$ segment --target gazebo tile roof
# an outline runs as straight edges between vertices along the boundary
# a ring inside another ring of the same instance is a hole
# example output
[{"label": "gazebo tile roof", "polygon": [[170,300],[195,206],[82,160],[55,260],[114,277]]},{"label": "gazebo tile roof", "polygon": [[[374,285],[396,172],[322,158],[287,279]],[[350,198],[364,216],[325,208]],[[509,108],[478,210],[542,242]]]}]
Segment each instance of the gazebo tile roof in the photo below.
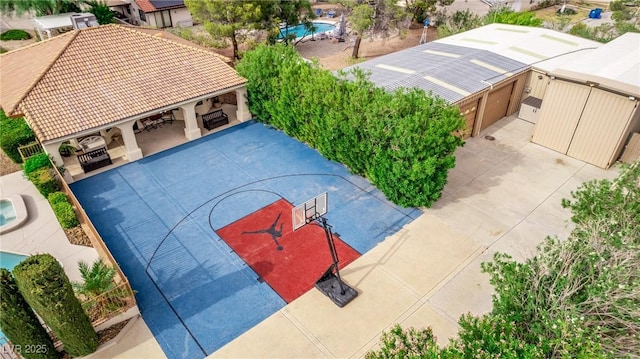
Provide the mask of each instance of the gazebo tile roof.
[{"label": "gazebo tile roof", "polygon": [[[210,52],[175,42],[118,25],[109,25],[81,30],[74,30],[68,40],[55,48],[58,52],[42,51],[48,59],[39,61],[33,66],[17,53],[13,56],[3,55],[2,78],[2,108],[20,104],[20,109],[40,140],[47,141],[85,131],[195,98],[243,85],[246,81],[218,57]],[[5,66],[32,78],[21,86],[12,86],[10,96],[5,97],[5,86],[9,81],[5,75]],[[58,37],[38,44],[53,47],[50,41],[61,42]],[[23,62],[22,67],[15,62]],[[40,63],[51,64],[46,67]],[[31,72],[38,72],[38,77]]]}]

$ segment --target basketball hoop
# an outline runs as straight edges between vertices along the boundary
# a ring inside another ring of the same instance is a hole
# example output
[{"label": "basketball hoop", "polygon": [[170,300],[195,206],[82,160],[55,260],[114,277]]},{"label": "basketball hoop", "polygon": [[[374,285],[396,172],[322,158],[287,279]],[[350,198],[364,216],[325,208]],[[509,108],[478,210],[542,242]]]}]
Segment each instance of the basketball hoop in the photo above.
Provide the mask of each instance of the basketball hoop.
[{"label": "basketball hoop", "polygon": [[292,222],[294,231],[311,222],[316,221],[323,227],[332,259],[332,263],[322,276],[316,281],[315,286],[317,289],[328,297],[339,307],[343,307],[351,301],[358,295],[357,291],[344,283],[341,279],[339,272],[339,262],[331,228],[326,219],[322,216],[327,213],[327,198],[328,194],[325,192],[297,206],[292,209]]}]

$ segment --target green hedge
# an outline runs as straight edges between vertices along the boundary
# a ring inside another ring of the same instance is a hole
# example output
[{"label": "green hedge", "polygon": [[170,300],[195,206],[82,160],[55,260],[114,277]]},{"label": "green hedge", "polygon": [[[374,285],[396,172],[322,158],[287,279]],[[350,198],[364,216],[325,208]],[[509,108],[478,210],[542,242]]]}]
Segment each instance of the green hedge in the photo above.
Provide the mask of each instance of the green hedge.
[{"label": "green hedge", "polygon": [[0,326],[4,334],[11,343],[15,351],[26,359],[54,359],[59,358],[59,354],[56,350],[51,339],[26,301],[19,291],[12,275],[7,269],[0,268],[0,309]]},{"label": "green hedge", "polygon": [[52,168],[52,164],[48,154],[44,153],[39,153],[25,160],[23,166],[23,170],[24,174],[28,176],[29,174],[38,169],[43,168]]},{"label": "green hedge", "polygon": [[17,29],[13,29],[5,31],[1,34],[0,35],[0,40],[6,41],[15,40],[26,40],[31,38],[31,35],[27,32],[23,30]]},{"label": "green hedge", "polygon": [[22,160],[18,151],[18,146],[26,145],[35,141],[35,136],[23,118],[12,119],[7,117],[4,111],[0,108],[0,147],[14,163],[22,163]]},{"label": "green hedge", "polygon": [[50,168],[38,168],[40,169],[33,170],[27,177],[35,186],[42,195],[47,199],[49,194],[60,190],[60,182],[54,176]]},{"label": "green hedge", "polygon": [[403,89],[390,93],[378,88],[361,71],[337,76],[330,72],[303,61],[294,48],[279,44],[274,46],[262,45],[245,55],[236,68],[240,74],[248,79],[247,85],[249,108],[258,120],[275,127],[315,148],[326,158],[344,163],[352,172],[368,177],[392,202],[402,206],[430,206],[439,198],[446,183],[448,170],[455,165],[454,150],[465,142],[452,134],[464,128],[465,122],[457,107],[449,105],[442,99],[430,97],[419,89]]},{"label": "green hedge", "polygon": [[71,204],[68,200],[67,196],[62,192],[53,192],[48,195],[48,200],[61,226],[66,229],[72,228],[78,226],[79,224],[76,214]]},{"label": "green hedge", "polygon": [[19,289],[27,302],[44,321],[60,340],[63,344],[66,352],[74,357],[84,356],[96,351],[98,344],[98,337],[92,326],[79,301],[75,296],[70,282],[61,266],[55,258],[48,254],[40,254],[29,257],[14,268],[13,272]]}]

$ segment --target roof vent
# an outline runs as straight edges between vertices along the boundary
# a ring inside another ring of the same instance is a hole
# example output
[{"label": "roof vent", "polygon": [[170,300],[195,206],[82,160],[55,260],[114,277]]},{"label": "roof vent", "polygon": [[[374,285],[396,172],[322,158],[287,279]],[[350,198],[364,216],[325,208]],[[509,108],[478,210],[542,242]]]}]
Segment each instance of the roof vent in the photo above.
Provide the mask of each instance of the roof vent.
[{"label": "roof vent", "polygon": [[88,13],[81,13],[79,14],[72,14],[70,17],[74,29],[84,29],[90,27],[95,27],[100,26],[94,14]]}]

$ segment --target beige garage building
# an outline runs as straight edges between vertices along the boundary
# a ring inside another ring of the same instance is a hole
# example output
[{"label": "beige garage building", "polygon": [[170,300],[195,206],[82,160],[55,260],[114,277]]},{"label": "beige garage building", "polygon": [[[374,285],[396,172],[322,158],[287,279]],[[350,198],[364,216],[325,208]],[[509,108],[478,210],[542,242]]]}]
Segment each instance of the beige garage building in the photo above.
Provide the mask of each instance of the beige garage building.
[{"label": "beige garage building", "polygon": [[[501,24],[492,24],[377,58],[354,66],[370,72],[370,79],[380,87],[392,90],[403,87],[418,87],[458,106],[467,121],[467,136],[476,136],[489,126],[504,117],[517,113],[526,120],[536,123],[534,142],[601,167],[607,167],[617,159],[631,132],[637,132],[636,94],[640,85],[638,56],[639,34],[628,34],[607,45],[547,29]],[[613,66],[607,54],[621,52]],[[586,133],[605,130],[595,137]],[[591,106],[585,111],[579,110],[587,105]],[[559,128],[564,128],[561,139]],[[582,122],[583,113],[588,114]],[[596,138],[598,144],[591,143]]]}]

